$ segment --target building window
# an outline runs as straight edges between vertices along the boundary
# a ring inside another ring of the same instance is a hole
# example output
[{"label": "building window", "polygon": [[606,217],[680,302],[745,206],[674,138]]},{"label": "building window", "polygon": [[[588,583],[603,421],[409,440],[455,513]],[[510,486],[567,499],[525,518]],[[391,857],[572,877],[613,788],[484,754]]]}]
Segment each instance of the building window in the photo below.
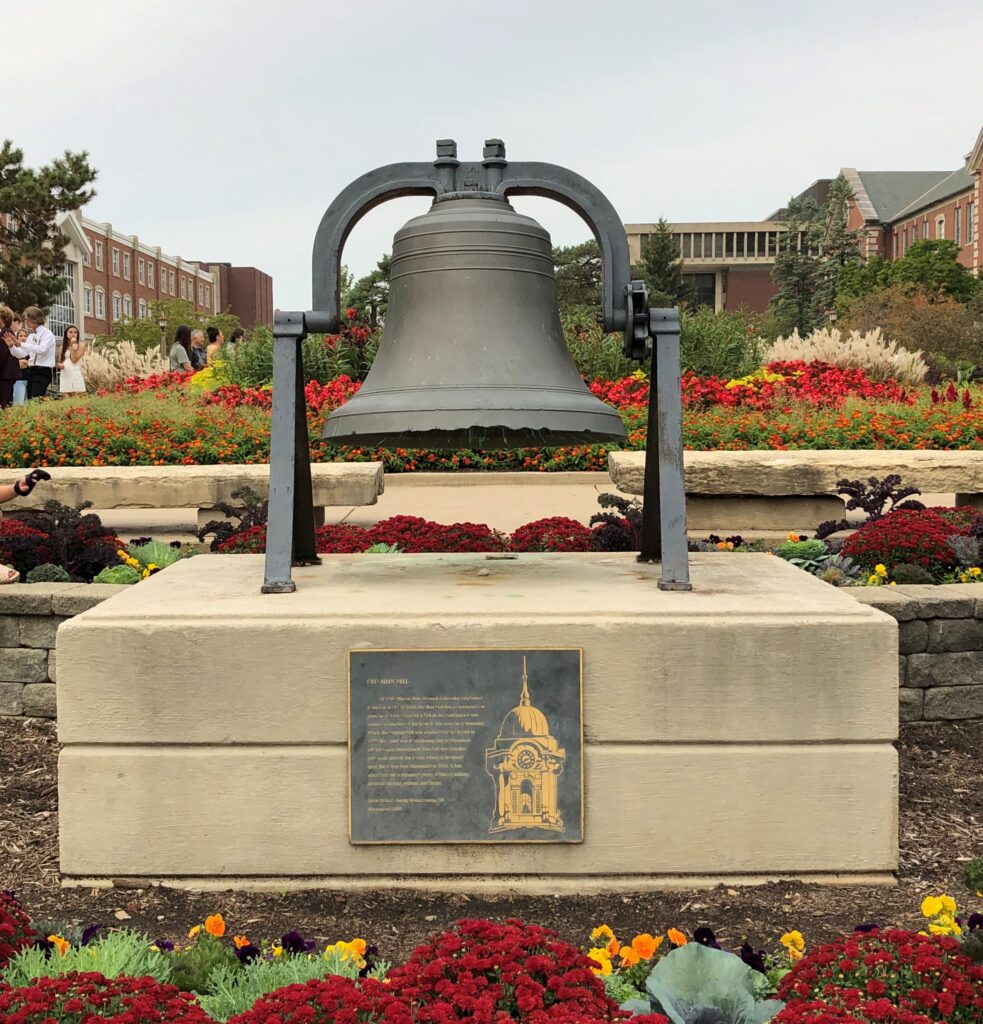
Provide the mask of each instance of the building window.
[{"label": "building window", "polygon": [[187,279],[182,276],[180,283],[180,291],[182,299],[187,299]]},{"label": "building window", "polygon": [[907,249],[908,243],[908,230],[906,226],[902,230],[901,253],[903,257]]},{"label": "building window", "polygon": [[105,292],[101,287],[97,287],[95,291],[95,316],[100,319],[105,319]]},{"label": "building window", "polygon": [[129,253],[123,252],[123,276],[125,280],[130,280],[131,276],[131,256]]},{"label": "building window", "polygon": [[120,293],[116,292],[113,292],[112,297],[112,313],[114,321],[120,319],[122,315],[122,299]]},{"label": "building window", "polygon": [[170,273],[170,286],[169,290],[171,295],[176,295],[176,276],[175,271],[171,270]]},{"label": "building window", "polygon": [[968,202],[966,215],[967,221],[967,244],[973,244],[975,236],[975,206],[973,202]]},{"label": "building window", "polygon": [[146,318],[148,310],[146,300],[141,298],[138,303],[138,314],[141,319]]},{"label": "building window", "polygon": [[124,296],[123,303],[123,312],[125,317],[132,317],[132,297],[128,294]]},{"label": "building window", "polygon": [[103,270],[104,266],[103,243],[97,239],[94,243],[95,269],[99,270]]},{"label": "building window", "polygon": [[167,271],[163,264],[160,268],[160,291],[167,293]]},{"label": "building window", "polygon": [[210,305],[210,287],[206,284],[204,289],[205,297],[205,302],[206,306]]},{"label": "building window", "polygon": [[75,262],[66,262],[62,272],[65,282],[65,288],[50,306],[49,313],[49,328],[58,338],[62,337],[69,326],[75,325],[76,317],[75,296],[76,266]]},{"label": "building window", "polygon": [[899,254],[899,237],[896,229],[893,236],[893,258],[896,260]]},{"label": "building window", "polygon": [[917,242],[919,237],[918,230],[918,225],[915,221],[912,226],[912,242]]},{"label": "building window", "polygon": [[957,207],[954,212],[954,240],[957,246],[962,246],[962,209]]},{"label": "building window", "polygon": [[82,262],[83,266],[89,267],[91,265],[91,261],[90,256],[88,252],[84,252],[82,258]]},{"label": "building window", "polygon": [[153,289],[155,282],[155,273],[153,261],[147,260],[147,273],[146,280],[149,287]]},{"label": "building window", "polygon": [[114,246],[112,249],[112,272],[113,276],[120,277],[120,250]]},{"label": "building window", "polygon": [[91,286],[86,285],[83,290],[83,308],[85,315],[91,316],[93,312],[93,291]]},{"label": "building window", "polygon": [[203,285],[200,281],[198,284],[198,304],[201,305],[204,303],[204,292]]},{"label": "building window", "polygon": [[945,239],[945,220],[944,215],[941,215],[936,218],[936,233],[935,237],[938,239]]},{"label": "building window", "polygon": [[137,265],[138,281],[139,284],[145,284],[145,260],[139,256]]}]

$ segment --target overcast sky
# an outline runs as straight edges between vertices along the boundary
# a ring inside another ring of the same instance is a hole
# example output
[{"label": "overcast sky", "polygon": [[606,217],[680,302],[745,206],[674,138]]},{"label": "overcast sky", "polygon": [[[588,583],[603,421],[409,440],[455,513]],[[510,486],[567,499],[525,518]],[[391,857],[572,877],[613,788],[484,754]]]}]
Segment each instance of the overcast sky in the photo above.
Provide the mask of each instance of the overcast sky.
[{"label": "overcast sky", "polygon": [[[511,159],[545,161],[574,168],[607,194],[625,222],[761,219],[819,177],[833,176],[842,165],[870,169],[956,169],[983,126],[983,4],[976,0],[826,0],[820,4],[787,0],[651,0],[505,0],[477,3],[449,0],[2,0],[0,15],[7,69],[0,128],[37,165],[67,149],[85,149],[98,170],[97,195],[85,212],[178,256],[258,266],[273,276],[275,305],[306,310],[311,306],[310,256],[315,227],[332,198],[355,177],[383,163],[432,160],[435,138],[456,138],[461,159],[479,159],[484,138],[502,137]],[[358,275],[371,269],[405,219],[427,209],[428,201],[412,197],[387,204],[368,215],[349,237],[343,260]],[[590,233],[574,215],[549,201],[525,199],[514,205],[540,219],[558,245],[584,240]]]}]

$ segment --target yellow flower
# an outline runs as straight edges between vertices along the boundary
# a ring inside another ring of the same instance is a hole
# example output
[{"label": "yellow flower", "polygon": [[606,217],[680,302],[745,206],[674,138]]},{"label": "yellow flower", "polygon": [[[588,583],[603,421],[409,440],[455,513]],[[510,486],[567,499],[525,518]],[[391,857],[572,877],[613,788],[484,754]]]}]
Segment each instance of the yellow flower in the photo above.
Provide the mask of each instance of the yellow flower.
[{"label": "yellow flower", "polygon": [[586,955],[598,965],[596,968],[592,967],[591,970],[595,975],[610,975],[612,972],[612,964],[606,948],[594,947]]},{"label": "yellow flower", "polygon": [[801,959],[804,954],[800,951],[794,948],[789,948],[787,952],[791,961],[797,961]]},{"label": "yellow flower", "polygon": [[674,928],[669,928],[666,933],[669,941],[678,947],[687,944],[688,941],[685,935],[680,931]]},{"label": "yellow flower", "polygon": [[216,937],[220,937],[224,936],[226,929],[226,925],[223,917],[221,913],[206,917],[204,926],[206,931],[210,934]]},{"label": "yellow flower", "polygon": [[922,902],[921,907],[921,911],[924,917],[929,918],[933,918],[942,912],[943,908],[943,904],[941,898],[936,896],[927,896]]},{"label": "yellow flower", "polygon": [[781,944],[789,950],[794,949],[800,953],[805,947],[804,939],[801,933],[797,930],[793,930],[782,935],[780,939]]},{"label": "yellow flower", "polygon": [[66,956],[69,948],[70,948],[70,943],[62,937],[57,935],[48,935],[48,941],[53,943],[60,957]]},{"label": "yellow flower", "polygon": [[874,570],[876,574],[882,577],[887,576],[887,570],[885,565],[880,563],[876,565]]},{"label": "yellow flower", "polygon": [[601,924],[593,929],[591,933],[592,940],[597,941],[602,940],[606,942],[609,941],[615,937],[611,928],[605,924]]},{"label": "yellow flower", "polygon": [[196,925],[189,930],[188,937],[191,938],[196,938],[201,930],[201,925]]},{"label": "yellow flower", "polygon": [[272,955],[275,957],[280,957],[283,953],[283,949],[282,945],[274,944],[271,948]]}]

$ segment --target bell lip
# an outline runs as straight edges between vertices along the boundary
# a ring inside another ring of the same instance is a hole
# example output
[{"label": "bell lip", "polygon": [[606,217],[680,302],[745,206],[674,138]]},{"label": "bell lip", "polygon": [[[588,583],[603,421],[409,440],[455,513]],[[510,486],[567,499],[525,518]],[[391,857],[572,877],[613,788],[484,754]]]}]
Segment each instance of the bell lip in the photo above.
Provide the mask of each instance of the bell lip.
[{"label": "bell lip", "polygon": [[345,433],[334,437],[322,432],[321,441],[333,446],[366,449],[449,451],[469,450],[474,451],[489,451],[562,448],[627,442],[627,434],[610,431],[523,431],[499,429],[498,437],[494,429],[474,428],[475,437],[470,430],[436,430],[372,432],[359,434]]}]

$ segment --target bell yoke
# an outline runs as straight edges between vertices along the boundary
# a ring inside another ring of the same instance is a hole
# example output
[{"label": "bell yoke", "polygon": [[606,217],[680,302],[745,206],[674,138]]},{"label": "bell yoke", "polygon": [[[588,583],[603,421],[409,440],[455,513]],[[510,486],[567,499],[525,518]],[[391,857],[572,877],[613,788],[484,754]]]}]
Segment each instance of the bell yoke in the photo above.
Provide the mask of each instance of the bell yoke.
[{"label": "bell yoke", "polygon": [[350,184],[326,210],[316,234],[313,255],[313,312],[274,314],[274,371],[269,518],[264,593],[294,591],[290,566],[317,564],[300,342],[307,332],[337,332],[340,322],[339,291],[342,248],[351,229],[365,213],[385,201],[407,195],[433,195],[431,210],[403,225],[394,238],[387,317],[376,358],[359,393],[329,416],[322,437],[335,444],[381,447],[501,449],[624,440],[626,434],[620,415],[588,391],[567,349],[559,319],[551,242],[545,228],[512,208],[508,196],[535,195],[555,199],[577,212],[588,223],[602,251],[603,329],[624,332],[626,355],[640,360],[653,351],[652,398],[647,451],[642,561],[662,561],[661,587],[689,590],[682,471],[678,311],[649,309],[644,283],[631,280],[626,232],[613,206],[592,184],[570,170],[546,163],[508,163],[502,140],[486,140],[481,163],[459,162],[454,140],[440,140],[435,162],[392,164],[367,173]]}]

